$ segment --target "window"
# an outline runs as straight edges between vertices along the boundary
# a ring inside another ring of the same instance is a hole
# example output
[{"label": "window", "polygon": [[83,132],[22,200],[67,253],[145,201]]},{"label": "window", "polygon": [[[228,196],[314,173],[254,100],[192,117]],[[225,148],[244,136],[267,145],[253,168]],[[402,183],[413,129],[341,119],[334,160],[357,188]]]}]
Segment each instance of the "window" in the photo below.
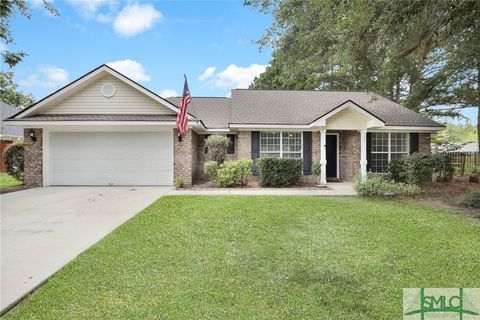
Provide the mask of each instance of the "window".
[{"label": "window", "polygon": [[400,159],[408,155],[409,145],[409,137],[408,133],[383,133],[372,133],[371,138],[371,170],[374,172],[386,172],[389,161],[393,159]]},{"label": "window", "polygon": [[302,158],[302,132],[260,132],[260,157],[283,157]]},{"label": "window", "polygon": [[227,148],[227,154],[235,154],[235,135],[231,134],[227,134],[229,135],[226,135],[230,142]]}]

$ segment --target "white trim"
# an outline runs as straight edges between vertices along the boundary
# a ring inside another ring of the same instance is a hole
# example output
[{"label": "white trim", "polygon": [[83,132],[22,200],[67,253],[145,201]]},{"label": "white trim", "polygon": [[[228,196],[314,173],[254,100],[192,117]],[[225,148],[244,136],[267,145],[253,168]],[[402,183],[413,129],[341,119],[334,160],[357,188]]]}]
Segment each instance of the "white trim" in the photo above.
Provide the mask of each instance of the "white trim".
[{"label": "white trim", "polygon": [[364,182],[367,178],[367,166],[368,162],[367,157],[367,130],[360,130],[361,146],[360,153],[361,151],[360,164],[361,177]]},{"label": "white trim", "polygon": [[[15,119],[20,119],[25,117],[37,110],[40,109],[54,100],[58,98],[67,94],[71,90],[77,87],[98,76],[102,73],[107,73],[128,84],[151,98],[156,101],[178,114],[179,110],[175,107],[169,102],[161,98],[149,91],[139,85],[133,81],[129,79],[117,71],[109,67],[104,65],[87,75],[82,77],[74,82],[43,100],[34,106],[27,109],[20,114],[15,117]],[[191,115],[187,114],[188,118],[192,119]]]},{"label": "white trim", "polygon": [[[44,126],[67,126],[100,125],[102,126],[107,125],[118,125],[116,126],[124,125],[128,126],[132,125],[161,126],[176,126],[176,122],[171,121],[167,122],[163,121],[27,121],[21,120],[17,121],[13,120],[8,121],[8,125],[12,125],[20,127],[31,127],[36,128]],[[189,127],[196,125],[201,125],[200,121],[192,121],[188,123]]]},{"label": "white trim", "polygon": [[42,141],[43,141],[42,148],[42,166],[43,182],[43,186],[45,187],[50,185],[50,135],[50,131],[46,129],[43,130],[43,134]]},{"label": "white trim", "polygon": [[446,127],[425,127],[405,126],[387,126],[383,127],[374,129],[369,129],[368,132],[382,132],[386,131],[395,132],[395,131],[402,132],[425,132],[442,131],[446,129]]},{"label": "white trim", "polygon": [[261,129],[284,129],[285,131],[293,129],[310,129],[311,131],[311,126],[307,125],[299,125],[277,124],[230,124],[230,128],[236,128],[256,130]]},{"label": "white trim", "polygon": [[338,138],[336,140],[337,158],[336,156],[337,162],[336,171],[336,177],[334,178],[339,179],[340,177],[340,166],[339,162],[340,158],[339,153],[339,133],[328,133],[327,131],[326,135],[334,135]]},{"label": "white trim", "polygon": [[326,157],[326,129],[327,128],[323,127],[320,130],[320,164],[321,168],[320,175],[320,184],[325,185],[327,184],[326,175],[326,166],[327,162]]}]

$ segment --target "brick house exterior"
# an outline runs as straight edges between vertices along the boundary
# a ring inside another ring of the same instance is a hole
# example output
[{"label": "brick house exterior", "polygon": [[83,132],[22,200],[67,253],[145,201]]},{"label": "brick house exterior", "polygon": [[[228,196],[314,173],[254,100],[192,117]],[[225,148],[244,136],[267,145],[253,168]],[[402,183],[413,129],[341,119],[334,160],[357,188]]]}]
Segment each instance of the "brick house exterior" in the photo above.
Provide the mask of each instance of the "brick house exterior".
[{"label": "brick house exterior", "polygon": [[[312,164],[319,164],[321,168],[320,182],[325,184],[329,180],[353,181],[357,175],[366,176],[367,169],[384,170],[389,160],[413,152],[430,153],[431,133],[443,130],[443,126],[385,98],[366,92],[293,91],[289,90],[232,90],[231,97],[193,97],[188,131],[179,141],[175,128],[180,98],[162,98],[106,65],[102,65],[53,94],[6,120],[11,125],[24,128],[25,164],[25,184],[30,187],[52,185],[173,185],[176,179],[182,179],[187,186],[204,179],[203,166],[208,157],[205,151],[205,136],[213,134],[226,134],[234,137],[234,152],[227,155],[227,160],[244,159],[256,159],[273,151],[274,156],[303,157],[305,175],[300,180],[305,183],[318,183],[319,178],[312,175]],[[103,88],[106,84],[115,88],[113,96],[104,94]],[[30,129],[34,132],[35,141],[29,137]]]}]

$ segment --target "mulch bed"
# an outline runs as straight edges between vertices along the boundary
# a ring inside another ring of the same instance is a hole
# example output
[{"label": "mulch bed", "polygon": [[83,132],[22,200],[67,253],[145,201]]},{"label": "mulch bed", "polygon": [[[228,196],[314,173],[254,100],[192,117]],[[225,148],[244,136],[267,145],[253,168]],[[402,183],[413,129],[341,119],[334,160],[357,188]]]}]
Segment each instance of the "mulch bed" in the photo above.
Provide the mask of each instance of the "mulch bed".
[{"label": "mulch bed", "polygon": [[469,191],[475,189],[480,189],[480,183],[468,182],[469,176],[464,176],[462,177],[455,177],[451,182],[440,182],[427,184],[425,187],[425,194],[420,201],[425,201],[439,207],[447,208],[480,218],[480,209],[469,207],[462,203]]}]

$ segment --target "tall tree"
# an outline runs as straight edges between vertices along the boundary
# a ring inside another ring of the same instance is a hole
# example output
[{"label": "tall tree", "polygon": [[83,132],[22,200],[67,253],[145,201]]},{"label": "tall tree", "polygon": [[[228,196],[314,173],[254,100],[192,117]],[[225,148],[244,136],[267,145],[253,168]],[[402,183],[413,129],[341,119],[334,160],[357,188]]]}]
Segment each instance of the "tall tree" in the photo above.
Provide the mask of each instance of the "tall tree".
[{"label": "tall tree", "polygon": [[[17,12],[29,19],[31,18],[30,10],[24,0],[2,0],[0,3],[0,41],[6,45],[15,43],[10,26],[10,20]],[[18,87],[13,80],[14,75],[12,70],[6,71],[2,69],[0,72],[0,101],[22,108],[34,102],[34,97],[30,94],[26,94],[17,89]],[[26,55],[26,53],[19,51],[13,51],[5,50],[1,55],[1,61],[11,69],[19,63]],[[58,11],[53,7],[50,4],[47,0],[43,0],[44,8],[54,15],[58,15]]]},{"label": "tall tree", "polygon": [[470,0],[363,0],[352,1],[320,0],[252,0],[245,3],[274,16],[274,23],[258,42],[261,48],[271,45],[274,49],[270,65],[264,73],[253,81],[251,88],[313,89],[367,90],[376,92],[415,110],[438,116],[460,117],[460,108],[478,107],[480,121],[480,1]]}]

